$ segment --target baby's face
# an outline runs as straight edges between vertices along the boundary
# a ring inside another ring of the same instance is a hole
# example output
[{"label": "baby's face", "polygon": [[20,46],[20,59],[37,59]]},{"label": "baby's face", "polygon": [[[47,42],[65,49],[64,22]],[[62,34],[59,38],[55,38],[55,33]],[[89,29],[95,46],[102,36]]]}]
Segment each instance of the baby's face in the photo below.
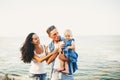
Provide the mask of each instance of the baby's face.
[{"label": "baby's face", "polygon": [[70,40],[71,38],[71,36],[69,35],[64,35],[64,36],[66,40]]}]

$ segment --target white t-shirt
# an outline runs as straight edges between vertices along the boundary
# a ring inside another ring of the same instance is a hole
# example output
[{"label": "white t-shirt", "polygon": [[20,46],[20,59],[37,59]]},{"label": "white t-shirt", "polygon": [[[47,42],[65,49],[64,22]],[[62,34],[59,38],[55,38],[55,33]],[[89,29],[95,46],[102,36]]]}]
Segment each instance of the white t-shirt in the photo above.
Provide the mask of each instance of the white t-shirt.
[{"label": "white t-shirt", "polygon": [[[41,74],[46,73],[46,61],[40,62],[39,62],[34,59],[31,61],[31,66],[29,72],[33,74]],[[44,52],[40,54],[37,54],[34,50],[34,54],[35,54],[40,57],[46,56],[45,49],[43,47],[44,51]]]},{"label": "white t-shirt", "polygon": [[[60,63],[58,55],[55,59],[54,67],[52,68],[56,69],[59,69],[60,67]],[[54,43],[54,48],[58,48],[59,47],[59,43],[55,44]],[[50,52],[50,49],[48,47],[48,52]]]},{"label": "white t-shirt", "polygon": [[[54,67],[52,68],[56,69],[59,69],[60,67],[60,61],[58,55],[55,60]],[[58,44],[54,44],[55,48],[58,48],[59,44],[58,42]]]}]

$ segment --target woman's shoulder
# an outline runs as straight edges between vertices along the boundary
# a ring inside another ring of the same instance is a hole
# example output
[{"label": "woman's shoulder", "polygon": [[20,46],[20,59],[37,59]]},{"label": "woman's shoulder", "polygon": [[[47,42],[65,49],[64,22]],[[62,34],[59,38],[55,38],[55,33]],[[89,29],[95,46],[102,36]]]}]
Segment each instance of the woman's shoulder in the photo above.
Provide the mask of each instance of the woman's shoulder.
[{"label": "woman's shoulder", "polygon": [[44,43],[42,46],[45,53],[47,53],[48,45],[47,47]]},{"label": "woman's shoulder", "polygon": [[48,47],[49,45],[42,44],[42,47]]}]

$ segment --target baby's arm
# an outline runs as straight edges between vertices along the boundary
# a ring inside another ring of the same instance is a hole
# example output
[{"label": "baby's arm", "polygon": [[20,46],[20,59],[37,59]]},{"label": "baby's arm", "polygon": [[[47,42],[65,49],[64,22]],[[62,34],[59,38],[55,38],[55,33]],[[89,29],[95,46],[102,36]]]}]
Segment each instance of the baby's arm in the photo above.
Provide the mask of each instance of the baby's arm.
[{"label": "baby's arm", "polygon": [[75,43],[76,42],[72,41],[71,46],[66,47],[69,49],[71,49],[75,50]]}]

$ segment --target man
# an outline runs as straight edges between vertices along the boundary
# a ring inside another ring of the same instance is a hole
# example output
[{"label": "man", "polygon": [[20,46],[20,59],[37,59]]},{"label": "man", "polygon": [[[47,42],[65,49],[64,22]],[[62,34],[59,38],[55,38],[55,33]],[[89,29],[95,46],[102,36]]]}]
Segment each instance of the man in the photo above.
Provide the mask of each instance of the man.
[{"label": "man", "polygon": [[[47,62],[49,65],[52,61],[52,67],[51,76],[51,80],[59,80],[59,71],[56,69],[59,69],[60,65],[58,54],[59,54],[59,42],[63,40],[62,39],[59,34],[55,26],[53,25],[49,27],[46,32],[48,33],[48,35],[52,40],[48,47],[48,53],[50,54],[51,53],[55,53],[53,55],[48,58]],[[75,80],[73,78],[73,74],[71,73],[75,72],[73,70],[73,65],[70,64],[70,63],[68,64],[69,68],[70,74],[66,74],[62,73],[61,76],[61,80]]]}]

